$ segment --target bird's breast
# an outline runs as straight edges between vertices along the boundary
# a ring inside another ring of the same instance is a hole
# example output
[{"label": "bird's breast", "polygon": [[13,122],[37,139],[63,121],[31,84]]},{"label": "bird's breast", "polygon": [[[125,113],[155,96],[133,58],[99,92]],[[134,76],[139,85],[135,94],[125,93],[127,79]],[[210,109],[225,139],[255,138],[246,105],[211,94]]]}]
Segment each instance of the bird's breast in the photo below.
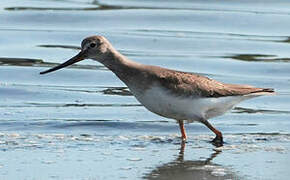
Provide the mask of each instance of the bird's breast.
[{"label": "bird's breast", "polygon": [[214,97],[208,98],[207,97],[185,96],[181,94],[175,94],[171,91],[157,85],[154,85],[146,90],[142,90],[138,89],[130,88],[131,91],[140,103],[150,111],[155,113],[161,116],[178,120],[187,120],[190,122],[195,121],[199,121],[221,115],[238,103],[249,98],[242,96],[231,96],[215,98]]},{"label": "bird's breast", "polygon": [[194,119],[198,119],[199,116],[201,116],[199,110],[195,112],[195,104],[193,103],[194,99],[195,98],[188,97],[186,98],[181,96],[177,96],[173,94],[167,90],[161,87],[155,86],[152,87],[147,89],[148,90],[143,91],[131,89],[132,92],[139,102],[150,111],[155,113],[161,116],[178,120]]}]

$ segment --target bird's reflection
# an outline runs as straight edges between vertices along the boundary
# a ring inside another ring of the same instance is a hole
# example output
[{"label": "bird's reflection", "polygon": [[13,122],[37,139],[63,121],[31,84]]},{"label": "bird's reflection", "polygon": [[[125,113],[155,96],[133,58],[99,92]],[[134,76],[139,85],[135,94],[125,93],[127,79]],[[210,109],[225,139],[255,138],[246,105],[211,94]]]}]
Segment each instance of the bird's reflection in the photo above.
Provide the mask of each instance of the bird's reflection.
[{"label": "bird's reflection", "polygon": [[215,158],[222,152],[220,151],[214,151],[207,159],[203,160],[184,160],[184,152],[186,144],[182,141],[178,157],[173,161],[162,165],[156,168],[144,177],[145,179],[172,180],[200,180],[204,179],[209,180],[218,180],[233,179],[237,179],[237,177],[234,173],[230,172],[224,168],[220,165],[210,162]]}]

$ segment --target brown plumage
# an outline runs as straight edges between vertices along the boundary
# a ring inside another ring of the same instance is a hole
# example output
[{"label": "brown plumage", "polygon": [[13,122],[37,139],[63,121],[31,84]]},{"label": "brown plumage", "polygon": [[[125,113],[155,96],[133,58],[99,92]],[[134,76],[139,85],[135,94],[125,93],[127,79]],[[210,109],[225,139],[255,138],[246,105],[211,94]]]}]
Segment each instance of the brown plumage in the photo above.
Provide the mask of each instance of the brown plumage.
[{"label": "brown plumage", "polygon": [[254,93],[265,92],[273,93],[274,91],[273,89],[265,88],[257,88],[252,86],[246,85],[227,84],[196,74],[165,69],[157,68],[159,71],[159,73],[155,73],[156,77],[162,86],[171,91],[175,94],[178,94],[184,96],[210,97],[216,97],[235,96],[239,96],[246,95]]},{"label": "brown plumage", "polygon": [[217,97],[236,96],[240,96],[247,95],[255,93],[263,93],[261,92],[270,93],[274,93],[274,90],[270,88],[259,88],[247,85],[241,85],[222,83],[204,76],[192,73],[177,71],[156,66],[151,66],[143,65],[142,71],[138,71],[138,65],[136,69],[134,67],[124,71],[122,77],[118,77],[121,79],[128,85],[127,80],[135,81],[138,79],[143,79],[143,81],[138,83],[139,89],[145,90],[149,87],[154,83],[158,82],[161,86],[168,90],[173,94],[177,96],[184,96],[182,97],[190,96],[194,96],[203,98],[208,97],[212,97],[219,98]]}]

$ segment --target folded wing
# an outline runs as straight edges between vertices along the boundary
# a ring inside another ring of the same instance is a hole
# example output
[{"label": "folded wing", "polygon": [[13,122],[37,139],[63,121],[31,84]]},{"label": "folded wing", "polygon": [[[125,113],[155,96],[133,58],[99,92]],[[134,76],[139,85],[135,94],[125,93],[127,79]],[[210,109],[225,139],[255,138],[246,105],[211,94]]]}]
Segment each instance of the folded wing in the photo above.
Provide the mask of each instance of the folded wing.
[{"label": "folded wing", "polygon": [[253,94],[257,95],[270,94],[274,93],[274,90],[269,88],[257,88],[252,86],[246,85],[239,85],[222,83],[217,81],[200,75],[183,72],[176,71],[170,70],[164,70],[163,72],[158,74],[157,78],[162,86],[169,90],[173,93],[177,95],[184,96],[210,97],[215,97],[236,96],[240,96]]}]

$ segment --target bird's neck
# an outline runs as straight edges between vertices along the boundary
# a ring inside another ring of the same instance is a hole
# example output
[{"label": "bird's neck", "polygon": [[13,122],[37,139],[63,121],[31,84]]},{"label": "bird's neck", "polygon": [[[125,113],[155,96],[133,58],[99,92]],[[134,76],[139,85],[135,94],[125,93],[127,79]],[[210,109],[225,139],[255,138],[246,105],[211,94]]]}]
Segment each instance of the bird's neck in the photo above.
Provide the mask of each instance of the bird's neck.
[{"label": "bird's neck", "polygon": [[129,59],[113,48],[110,48],[110,49],[106,54],[101,62],[103,64],[115,74],[124,82],[127,84],[128,81],[130,81],[130,78],[134,76],[138,71],[138,69],[143,65]]},{"label": "bird's neck", "polygon": [[116,50],[115,49],[111,49],[106,55],[104,61],[102,63],[109,69],[114,72],[123,71],[123,68],[130,66],[133,66],[138,64],[138,63],[131,60],[130,60],[126,57]]}]

